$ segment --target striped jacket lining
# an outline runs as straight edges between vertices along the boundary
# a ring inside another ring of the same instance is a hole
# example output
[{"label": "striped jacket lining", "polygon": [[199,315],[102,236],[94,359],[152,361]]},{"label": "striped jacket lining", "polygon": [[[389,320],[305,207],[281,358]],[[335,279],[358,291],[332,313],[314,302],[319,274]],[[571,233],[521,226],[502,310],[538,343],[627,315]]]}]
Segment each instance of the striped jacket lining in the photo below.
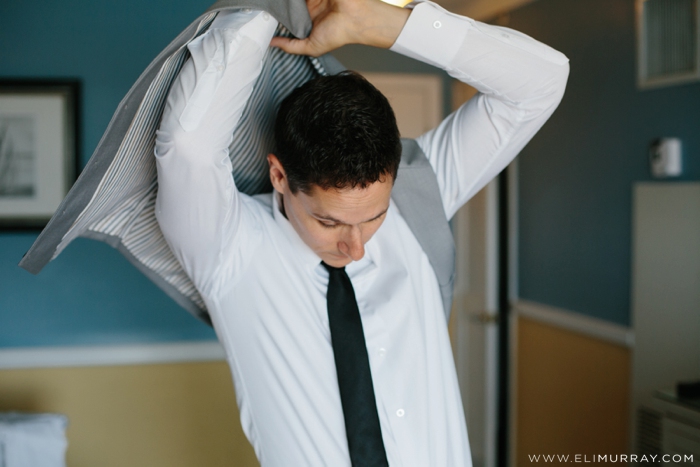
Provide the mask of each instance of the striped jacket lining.
[{"label": "striped jacket lining", "polygon": [[[186,301],[192,304],[200,317],[206,312],[206,307],[199,293],[168,247],[155,217],[155,203],[157,192],[157,179],[154,153],[155,135],[169,90],[189,55],[186,44],[166,60],[147,92],[113,161],[90,202],[64,236],[55,253],[54,258],[72,241],[79,236],[98,238],[105,236],[118,240],[132,258],[140,263],[140,268],[160,277]],[[274,150],[274,117],[281,102],[293,89],[320,74],[326,74],[320,61],[307,57],[290,55],[271,47],[266,54],[261,72],[234,132],[230,150],[233,174],[239,191],[252,195],[270,190],[266,155]],[[202,19],[193,39],[205,32],[217,14],[211,13]],[[290,35],[284,27],[279,26],[276,35]],[[193,306],[186,306],[191,312]]]}]

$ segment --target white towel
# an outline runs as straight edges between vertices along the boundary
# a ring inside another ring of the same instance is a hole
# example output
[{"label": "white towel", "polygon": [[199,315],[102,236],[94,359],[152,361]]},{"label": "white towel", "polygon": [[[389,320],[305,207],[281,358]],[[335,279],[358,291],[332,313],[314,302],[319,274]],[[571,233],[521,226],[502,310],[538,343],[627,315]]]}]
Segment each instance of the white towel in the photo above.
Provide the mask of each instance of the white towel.
[{"label": "white towel", "polygon": [[66,416],[55,414],[26,414],[10,412],[12,413],[0,413],[0,466],[5,467],[65,467],[65,455],[68,443],[65,434],[65,430],[68,422]]}]

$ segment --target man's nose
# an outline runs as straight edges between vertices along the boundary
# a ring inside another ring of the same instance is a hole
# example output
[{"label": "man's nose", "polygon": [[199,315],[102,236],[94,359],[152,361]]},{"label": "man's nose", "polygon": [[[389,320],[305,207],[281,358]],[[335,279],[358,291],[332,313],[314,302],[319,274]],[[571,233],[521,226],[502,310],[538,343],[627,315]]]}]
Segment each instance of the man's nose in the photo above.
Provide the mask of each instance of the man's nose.
[{"label": "man's nose", "polygon": [[360,229],[355,226],[350,226],[343,239],[339,243],[339,247],[342,252],[350,257],[354,261],[360,260],[364,255],[364,246]]}]

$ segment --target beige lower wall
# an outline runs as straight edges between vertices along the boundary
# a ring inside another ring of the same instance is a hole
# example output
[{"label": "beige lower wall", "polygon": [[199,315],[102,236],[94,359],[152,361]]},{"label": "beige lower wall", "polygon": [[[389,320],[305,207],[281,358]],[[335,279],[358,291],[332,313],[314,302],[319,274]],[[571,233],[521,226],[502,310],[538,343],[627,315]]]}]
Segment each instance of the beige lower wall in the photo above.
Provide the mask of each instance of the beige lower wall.
[{"label": "beige lower wall", "polygon": [[628,429],[631,352],[626,348],[522,317],[518,318],[517,343],[517,439],[516,458],[518,466],[533,465],[527,454],[592,454],[611,455],[628,454]]},{"label": "beige lower wall", "polygon": [[[258,465],[253,451],[241,430],[231,377],[226,362],[193,363],[47,369],[0,370],[0,411],[55,412],[66,414],[71,422],[68,431],[69,447],[67,457],[69,467],[206,467],[228,466],[245,467]],[[531,465],[527,454],[622,454],[627,452],[627,433],[630,355],[629,349],[520,317],[517,334],[517,466]]]},{"label": "beige lower wall", "polygon": [[258,466],[253,450],[242,432],[229,369],[225,362],[193,363],[73,368],[5,370],[0,371],[0,411],[54,412],[66,414],[69,418],[67,463],[69,467],[175,467]]}]

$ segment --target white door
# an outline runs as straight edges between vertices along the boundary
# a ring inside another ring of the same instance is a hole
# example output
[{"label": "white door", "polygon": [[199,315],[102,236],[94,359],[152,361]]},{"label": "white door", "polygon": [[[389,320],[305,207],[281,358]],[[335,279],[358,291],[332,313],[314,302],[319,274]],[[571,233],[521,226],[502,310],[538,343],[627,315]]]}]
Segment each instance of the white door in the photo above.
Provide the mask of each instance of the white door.
[{"label": "white door", "polygon": [[[496,467],[498,391],[498,254],[499,227],[498,222],[498,180],[493,180],[459,210],[452,221],[457,253],[457,275],[455,287],[455,296],[450,324],[453,349],[465,413],[474,467]],[[475,90],[462,83],[455,83],[453,90],[453,107],[456,108],[475,94]]]},{"label": "white door", "polygon": [[365,72],[361,74],[387,97],[395,113],[398,127],[402,137],[414,138],[437,126],[442,119],[443,110],[442,80],[439,75],[429,74],[383,73],[374,73]]},{"label": "white door", "polygon": [[453,220],[457,253],[457,277],[451,323],[455,361],[461,390],[474,466],[479,467],[494,467],[496,463],[496,452],[498,381],[497,363],[498,341],[498,298],[497,294],[498,278],[498,183],[495,179],[469,201],[457,214]]}]

